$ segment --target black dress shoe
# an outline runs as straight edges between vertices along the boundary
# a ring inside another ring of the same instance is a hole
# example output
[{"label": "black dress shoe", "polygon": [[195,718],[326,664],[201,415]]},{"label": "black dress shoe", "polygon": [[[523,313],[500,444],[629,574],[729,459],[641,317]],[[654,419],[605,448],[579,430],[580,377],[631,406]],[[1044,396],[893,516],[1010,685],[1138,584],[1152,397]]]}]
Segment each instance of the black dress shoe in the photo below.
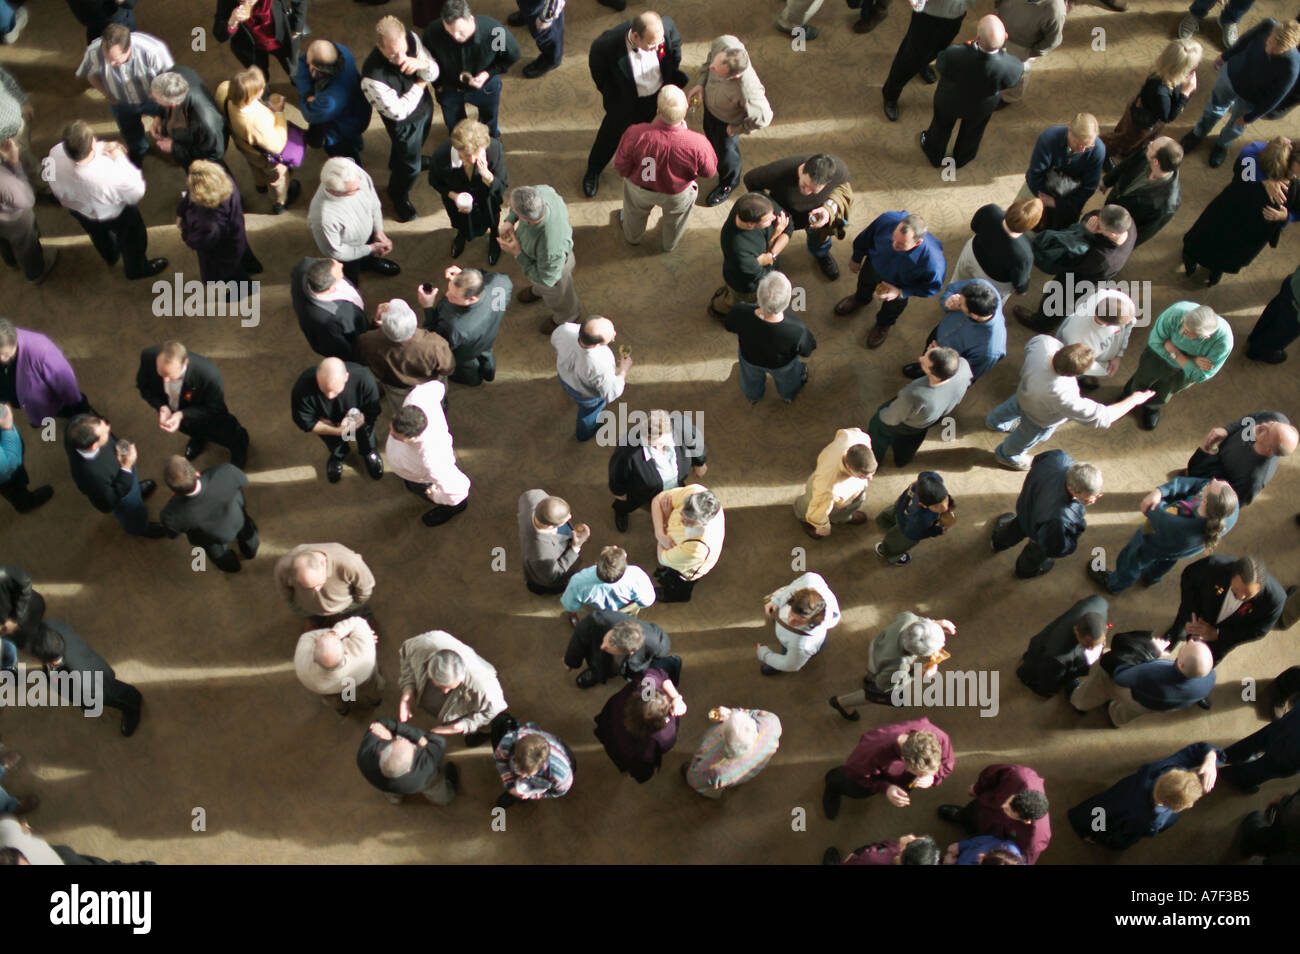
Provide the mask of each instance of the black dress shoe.
[{"label": "black dress shoe", "polygon": [[1142,429],[1148,431],[1153,430],[1157,427],[1160,417],[1160,409],[1148,406],[1144,406],[1141,411],[1140,425]]},{"label": "black dress shoe", "polygon": [[160,539],[166,537],[172,536],[164,525],[158,522],[151,521],[147,525],[143,535],[146,539]]},{"label": "black dress shoe", "polygon": [[615,509],[614,518],[614,523],[616,528],[619,532],[626,533],[629,527],[628,514]]},{"label": "black dress shoe", "polygon": [[919,75],[923,83],[928,85],[932,85],[936,83],[938,77],[933,65],[928,64],[920,70]]},{"label": "black dress shoe", "polygon": [[125,713],[121,725],[121,734],[125,737],[131,737],[136,730],[139,724],[141,716],[139,709]]},{"label": "black dress shoe", "polygon": [[828,699],[828,704],[845,719],[849,721],[858,721],[861,716],[856,710],[851,713],[840,705],[837,697],[833,696]]},{"label": "black dress shoe", "polygon": [[532,79],[540,77],[557,68],[558,64],[554,63],[545,57],[539,56],[534,60],[525,65],[522,70],[522,75],[526,78]]},{"label": "black dress shoe", "polygon": [[1063,685],[1063,693],[1067,701],[1082,682],[1081,677],[1072,677]]},{"label": "black dress shoe", "polygon": [[487,263],[490,267],[496,265],[500,258],[501,254],[501,248],[498,240],[490,237],[488,245]]},{"label": "black dress shoe", "polygon": [[840,853],[836,847],[829,847],[824,853],[822,861],[822,865],[827,866],[837,866],[843,861]]},{"label": "black dress shoe", "polygon": [[823,811],[827,819],[831,820],[835,820],[839,813],[841,805],[841,796],[837,793],[825,789],[822,796],[822,803]]},{"label": "black dress shoe", "polygon": [[248,454],[250,445],[250,439],[247,430],[241,427],[239,440],[230,452],[230,462],[236,467],[242,470],[246,467]]},{"label": "black dress shoe", "polygon": [[829,280],[834,281],[840,277],[840,270],[837,263],[831,255],[826,255],[817,257],[817,262],[822,272]]},{"label": "black dress shoe", "polygon": [[395,261],[371,255],[361,259],[360,268],[390,277],[400,274],[401,268]]},{"label": "black dress shoe", "polygon": [[506,21],[508,25],[516,27],[526,27],[531,19],[520,11],[514,11],[508,16]]},{"label": "black dress shoe", "polygon": [[767,676],[772,676],[781,674],[781,671],[774,668],[764,663],[760,665],[760,674]]},{"label": "black dress shoe", "polygon": [[425,512],[422,516],[422,522],[427,526],[432,527],[442,525],[467,508],[468,499],[457,505],[438,505]]},{"label": "black dress shoe", "polygon": [[459,257],[463,253],[467,243],[467,240],[464,234],[458,232],[454,237],[450,253],[450,257],[454,259]]},{"label": "black dress shoe", "polygon": [[1108,584],[1109,574],[1107,571],[1096,569],[1090,566],[1086,571],[1089,579],[1109,592]]},{"label": "black dress shoe", "polygon": [[34,490],[29,492],[21,502],[15,504],[15,510],[20,514],[29,512],[38,508],[50,500],[54,494],[51,485],[44,485]]},{"label": "black dress shoe", "polygon": [[584,176],[582,185],[584,194],[587,198],[592,198],[596,196],[598,190],[599,180],[599,174],[593,174],[589,173]]},{"label": "black dress shoe", "polygon": [[705,205],[709,207],[717,206],[727,199],[733,190],[731,186],[716,186],[708,195],[705,200]]},{"label": "black dress shoe", "polygon": [[326,472],[327,480],[331,483],[336,483],[341,480],[343,472],[343,460],[332,456],[327,462]]},{"label": "black dress shoe", "polygon": [[938,807],[937,814],[940,819],[948,822],[957,823],[961,813],[961,807],[954,805],[949,804]]},{"label": "black dress shoe", "polygon": [[458,765],[450,762],[444,762],[442,768],[443,774],[453,792],[458,791],[460,778]]},{"label": "black dress shoe", "polygon": [[576,683],[579,688],[585,689],[593,687],[597,684],[597,676],[593,669],[586,669],[576,677]]},{"label": "black dress shoe", "polygon": [[271,214],[275,215],[279,215],[284,213],[289,205],[292,205],[301,193],[302,189],[301,182],[295,179],[290,181],[285,203],[274,203],[271,208]]},{"label": "black dress shoe", "polygon": [[409,198],[401,201],[394,201],[395,219],[400,223],[410,222],[418,217],[418,211]]},{"label": "black dress shoe", "polygon": [[139,482],[141,497],[146,500],[157,488],[157,484],[155,480],[151,479],[146,479]]},{"label": "black dress shoe", "polygon": [[378,453],[372,452],[366,456],[364,461],[365,467],[370,477],[375,480],[380,480],[384,473],[384,468],[382,460]]},{"label": "black dress shoe", "polygon": [[184,450],[184,458],[189,461],[196,459],[204,450],[207,446],[208,441],[196,438],[191,438],[188,442]]},{"label": "black dress shoe", "polygon": [[892,122],[897,122],[899,118],[898,102],[886,100],[883,103],[883,110],[887,119]]},{"label": "black dress shoe", "polygon": [[146,261],[143,270],[140,274],[133,277],[129,280],[137,280],[154,276],[167,268],[169,263],[167,258],[157,258]]},{"label": "black dress shoe", "polygon": [[906,377],[912,379],[916,379],[921,377],[925,374],[919,362],[912,362],[902,367],[902,374]]},{"label": "black dress shoe", "polygon": [[1197,701],[1197,705],[1204,710],[1212,710],[1212,701],[1208,697]]},{"label": "black dress shoe", "polygon": [[623,11],[626,7],[626,0],[597,0],[598,3],[611,9],[618,11]]}]

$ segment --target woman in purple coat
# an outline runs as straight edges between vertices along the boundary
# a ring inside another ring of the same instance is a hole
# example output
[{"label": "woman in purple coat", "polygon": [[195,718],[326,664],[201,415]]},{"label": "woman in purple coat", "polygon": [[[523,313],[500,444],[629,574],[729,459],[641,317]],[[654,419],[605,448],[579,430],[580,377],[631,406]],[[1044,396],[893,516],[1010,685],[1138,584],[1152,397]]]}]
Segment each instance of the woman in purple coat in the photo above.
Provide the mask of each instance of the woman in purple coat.
[{"label": "woman in purple coat", "polygon": [[27,329],[15,327],[8,319],[0,319],[0,402],[21,407],[32,426],[40,426],[47,417],[70,417],[90,411],[90,405],[82,393],[71,365],[57,345],[45,335]]},{"label": "woman in purple coat", "polygon": [[[184,243],[197,252],[202,282],[247,282],[250,275],[261,273],[262,265],[248,247],[241,198],[233,179],[225,168],[217,163],[205,160],[195,160],[189,167],[187,192],[183,194],[177,208],[177,224]],[[240,285],[237,295],[242,295],[245,286]]]},{"label": "woman in purple coat", "polygon": [[648,781],[660,766],[663,754],[675,745],[679,719],[687,711],[685,702],[669,677],[663,670],[652,668],[645,671],[639,680],[629,682],[608,701],[596,719],[595,733],[616,766],[642,783]]}]

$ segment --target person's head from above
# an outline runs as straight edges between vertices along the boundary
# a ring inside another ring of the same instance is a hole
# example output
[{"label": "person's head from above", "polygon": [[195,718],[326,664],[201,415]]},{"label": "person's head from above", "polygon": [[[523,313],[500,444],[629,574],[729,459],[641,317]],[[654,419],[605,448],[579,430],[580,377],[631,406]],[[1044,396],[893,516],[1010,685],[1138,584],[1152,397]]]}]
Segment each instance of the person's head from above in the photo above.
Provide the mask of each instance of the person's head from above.
[{"label": "person's head from above", "polygon": [[601,551],[596,566],[598,579],[605,583],[613,583],[621,579],[626,571],[628,563],[628,557],[626,552],[623,548],[616,546],[606,546]]},{"label": "person's head from above", "polygon": [[110,439],[111,431],[109,422],[93,414],[83,414],[73,418],[69,423],[67,431],[67,439],[76,450],[89,451],[103,446]]},{"label": "person's head from above", "polygon": [[1252,599],[1261,592],[1268,577],[1266,566],[1262,560],[1253,556],[1243,556],[1235,562],[1229,587],[1234,597],[1243,602]]},{"label": "person's head from above", "polygon": [[75,120],[64,126],[61,135],[61,142],[69,159],[76,163],[88,162],[96,154],[95,145],[97,140],[89,123],[82,120]]},{"label": "person's head from above", "polygon": [[190,164],[187,176],[190,199],[199,206],[210,209],[217,209],[230,199],[235,190],[235,184],[224,168],[218,163],[203,159],[195,159]]},{"label": "person's head from above", "polygon": [[934,512],[942,513],[950,509],[950,495],[943,480],[939,475],[926,472],[919,475],[915,484],[918,502],[923,507]]},{"label": "person's head from above", "polygon": [[644,681],[627,700],[624,712],[624,727],[633,738],[646,738],[663,729],[672,721],[672,701],[668,694],[648,681]]},{"label": "person's head from above", "polygon": [[[1295,426],[1279,421],[1260,422],[1255,426],[1253,448],[1257,454],[1267,457],[1273,456],[1286,457],[1294,453],[1300,440],[1300,433]],[[4,360],[2,340],[0,338],[0,361]]]},{"label": "person's head from above", "polygon": [[769,198],[759,193],[751,192],[741,197],[735,204],[735,214],[737,223],[743,228],[766,228],[772,225],[776,218],[775,207]]},{"label": "person's head from above", "polygon": [[19,848],[11,847],[4,847],[0,849],[0,866],[29,866],[31,863]]},{"label": "person's head from above", "polygon": [[1002,49],[1006,43],[1007,37],[1006,28],[1001,18],[993,14],[987,14],[978,21],[976,36],[977,44],[981,50],[991,53]]},{"label": "person's head from above", "polygon": [[17,327],[7,319],[0,318],[0,364],[7,365],[13,361],[17,354]]},{"label": "person's head from above", "polygon": [[905,626],[900,633],[900,644],[905,653],[919,657],[930,658],[943,649],[946,641],[946,633],[934,619],[921,619]]},{"label": "person's head from above", "polygon": [[1300,43],[1300,23],[1295,20],[1279,21],[1273,28],[1265,45],[1265,52],[1272,57],[1281,56],[1296,48]]},{"label": "person's head from above", "polygon": [[1152,791],[1152,798],[1155,805],[1163,807],[1175,813],[1180,813],[1192,807],[1205,793],[1203,782],[1196,773],[1188,770],[1175,768],[1167,771],[1157,778]]},{"label": "person's head from above", "polygon": [[723,756],[733,759],[739,758],[750,752],[757,740],[759,732],[757,722],[748,712],[737,709],[731,709],[722,725],[721,736]]},{"label": "person's head from above", "polygon": [[479,269],[467,268],[462,270],[449,281],[445,298],[454,305],[464,307],[477,303],[481,297],[485,283],[483,274]]},{"label": "person's head from above", "polygon": [[963,310],[968,317],[978,321],[986,321],[992,318],[996,312],[1001,301],[1000,295],[994,287],[984,280],[977,279],[969,282],[965,285],[961,293],[964,300]]},{"label": "person's head from above", "polygon": [[122,67],[130,60],[132,54],[131,31],[128,27],[120,23],[110,23],[101,34],[101,50],[105,63],[112,67]]},{"label": "person's head from above", "polygon": [[567,501],[557,496],[547,496],[536,504],[533,511],[533,520],[537,529],[545,531],[554,531],[568,522],[571,518],[571,511]]},{"label": "person's head from above", "polygon": [[666,410],[657,408],[649,411],[647,421],[647,444],[661,447],[680,442],[676,434],[673,415]]},{"label": "person's head from above", "polygon": [[306,59],[311,77],[315,80],[332,80],[340,74],[344,64],[337,47],[333,42],[323,39],[316,39],[307,46]]},{"label": "person's head from above", "polygon": [[416,753],[416,745],[408,739],[401,736],[395,736],[385,748],[379,758],[379,769],[383,777],[391,779],[399,778],[411,771]]},{"label": "person's head from above", "polygon": [[1221,320],[1217,313],[1208,305],[1199,305],[1183,314],[1180,329],[1180,334],[1188,339],[1203,340],[1210,338],[1219,329]]},{"label": "person's head from above", "polygon": [[328,579],[329,571],[328,560],[324,552],[312,550],[297,554],[292,562],[292,568],[296,583],[303,588],[312,591],[318,591]]},{"label": "person's head from above", "polygon": [[1203,53],[1202,45],[1195,40],[1190,39],[1176,39],[1168,43],[1157,58],[1153,72],[1170,89],[1182,84],[1193,71],[1199,66]]},{"label": "person's head from above", "polygon": [[537,734],[531,733],[518,738],[515,745],[511,765],[516,775],[526,778],[535,776],[543,770],[549,761],[551,750],[548,740]]},{"label": "person's head from above", "polygon": [[906,770],[918,779],[932,778],[942,766],[942,747],[938,738],[932,731],[916,730],[900,736],[899,751]]},{"label": "person's head from above", "polygon": [[1199,640],[1190,640],[1183,643],[1177,653],[1175,664],[1179,672],[1187,679],[1197,679],[1207,676],[1212,672],[1214,665],[1213,657],[1208,645]]},{"label": "person's head from above", "polygon": [[665,84],[660,90],[657,97],[657,116],[666,126],[675,126],[684,121],[688,108],[687,98],[681,88],[670,84]]},{"label": "person's head from above", "polygon": [[1296,150],[1292,140],[1279,136],[1268,141],[1258,156],[1258,168],[1264,179],[1283,182],[1297,177],[1300,172],[1300,150]]},{"label": "person's head from above", "polygon": [[322,164],[320,176],[320,183],[330,195],[338,197],[350,196],[362,190],[361,170],[353,161],[344,157],[331,157]]},{"label": "person's head from above", "polygon": [[546,209],[544,197],[536,187],[524,186],[513,189],[510,195],[510,206],[519,219],[531,225],[535,225],[541,222],[546,214]]},{"label": "person's head from above", "polygon": [[604,634],[600,647],[603,652],[615,656],[628,656],[640,650],[644,644],[645,638],[641,625],[634,620],[621,620]]},{"label": "person's head from above", "polygon": [[1102,497],[1103,477],[1100,468],[1088,462],[1076,462],[1066,472],[1066,488],[1071,497],[1088,507],[1096,502]]},{"label": "person's head from above", "polygon": [[333,357],[322,360],[318,365],[316,375],[316,381],[318,388],[327,400],[333,400],[341,394],[347,385],[349,376],[345,363],[340,359]]},{"label": "person's head from above", "polygon": [[31,639],[28,648],[29,652],[42,663],[52,665],[61,661],[66,650],[66,643],[62,634],[47,622],[41,623],[36,633]]},{"label": "person's head from above", "polygon": [[414,405],[405,404],[394,414],[390,424],[390,435],[396,439],[405,443],[413,443],[422,435],[428,426],[428,417],[422,409]]},{"label": "person's head from above", "polygon": [[709,64],[710,71],[721,78],[728,79],[737,77],[749,67],[749,58],[746,50],[742,48],[721,49],[712,59]]},{"label": "person's head from above", "polygon": [[1029,824],[1047,815],[1049,808],[1048,799],[1044,792],[1026,789],[1008,798],[1003,804],[1003,811],[1011,819]]},{"label": "person's head from above", "polygon": [[441,9],[440,18],[444,29],[456,43],[464,44],[469,41],[476,31],[476,22],[470,6],[467,0],[446,0]]},{"label": "person's head from above", "polygon": [[919,362],[922,370],[932,385],[950,380],[960,369],[961,358],[956,349],[940,346],[928,349],[921,357]]},{"label": "person's head from above", "polygon": [[579,345],[584,348],[589,349],[612,344],[616,338],[616,330],[612,321],[604,316],[592,315],[581,325],[578,336]]},{"label": "person's head from above", "polygon": [[376,310],[380,328],[385,338],[391,342],[399,344],[412,339],[419,327],[417,317],[414,311],[404,299],[392,299],[379,305]]},{"label": "person's head from above", "polygon": [[1035,196],[1018,199],[1011,204],[1007,209],[1004,216],[1004,225],[1011,233],[1022,234],[1035,228],[1042,218],[1044,207],[1042,200]]},{"label": "person's head from above", "polygon": [[757,305],[763,314],[773,317],[782,315],[790,305],[793,293],[792,285],[788,277],[779,271],[771,271],[760,280],[756,289]]},{"label": "person's head from above", "polygon": [[1087,612],[1075,624],[1073,631],[1079,646],[1085,650],[1094,649],[1103,643],[1108,629],[1107,619],[1101,613],[1093,612]]},{"label": "person's head from above", "polygon": [[229,82],[227,89],[227,100],[237,108],[241,109],[254,103],[259,103],[266,88],[266,78],[264,72],[255,65],[235,74]]},{"label": "person's head from above", "polygon": [[1154,139],[1149,143],[1146,149],[1146,155],[1152,175],[1164,176],[1177,170],[1183,161],[1184,151],[1181,145],[1174,139],[1162,136]]},{"label": "person's head from above", "polygon": [[895,252],[906,253],[911,251],[921,245],[928,230],[928,226],[924,218],[917,214],[910,213],[897,223],[892,234],[892,247]]},{"label": "person's head from above", "polygon": [[193,493],[197,488],[199,481],[199,474],[192,464],[181,455],[174,455],[168,459],[164,472],[164,483],[177,495],[187,495]]},{"label": "person's head from above", "polygon": [[878,462],[870,443],[857,443],[849,446],[844,455],[841,463],[842,467],[849,475],[864,480],[872,478],[878,470]]},{"label": "person's head from above", "polygon": [[630,34],[633,45],[643,51],[650,51],[655,50],[665,42],[665,28],[661,17],[658,13],[651,11],[646,11],[633,18]]},{"label": "person's head from above", "polygon": [[989,851],[979,856],[979,865],[1002,866],[1018,866],[1023,865],[1023,857],[1006,849],[998,848]]},{"label": "person's head from above", "polygon": [[1072,119],[1067,128],[1067,149],[1072,154],[1080,154],[1094,147],[1099,131],[1099,122],[1092,113],[1080,112]]},{"label": "person's head from above", "polygon": [[339,668],[344,663],[344,653],[342,641],[338,633],[332,629],[316,636],[313,654],[313,662],[323,669],[332,671]]},{"label": "person's head from above", "polygon": [[407,31],[401,20],[394,16],[388,14],[378,21],[375,30],[377,50],[391,63],[399,65],[409,53]]},{"label": "person's head from above", "polygon": [[1132,217],[1128,210],[1121,206],[1112,204],[1106,204],[1098,212],[1096,218],[1090,221],[1095,223],[1095,231],[1109,239],[1117,245],[1123,244],[1127,238],[1128,232],[1132,229],[1133,223]]},{"label": "person's head from above", "polygon": [[1228,519],[1237,513],[1239,501],[1235,490],[1226,481],[1216,478],[1210,480],[1202,489],[1202,501],[1196,513],[1205,519],[1205,549],[1207,553],[1213,551],[1228,528]]},{"label": "person's head from above", "polygon": [[463,684],[466,678],[466,666],[462,657],[454,650],[440,650],[431,657],[428,664],[428,675],[431,683],[445,694],[452,692]]},{"label": "person's head from above", "polygon": [[1092,315],[1095,322],[1099,325],[1121,328],[1130,324],[1136,320],[1136,306],[1131,297],[1121,292],[1114,291],[1099,295],[1092,302]]},{"label": "person's head from above", "polygon": [[453,127],[450,138],[453,149],[457,152],[461,163],[467,170],[476,163],[478,157],[488,150],[491,140],[489,127],[475,120],[467,118],[459,122]]},{"label": "person's head from above", "polygon": [[931,836],[917,836],[909,834],[899,840],[901,850],[895,857],[893,863],[899,865],[923,865],[927,866],[938,865],[941,859],[941,853],[937,844]]},{"label": "person's head from above", "polygon": [[809,157],[798,167],[797,176],[799,192],[804,195],[813,195],[821,193],[833,178],[836,166],[834,159],[829,154],[820,153]]},{"label": "person's head from above", "polygon": [[305,271],[305,281],[309,290],[318,295],[329,292],[344,276],[343,263],[331,258],[318,258],[312,260]]},{"label": "person's head from above", "polygon": [[826,611],[826,602],[824,597],[817,589],[806,587],[795,591],[790,597],[786,605],[788,623],[797,628],[817,627],[825,621]]},{"label": "person's head from above", "polygon": [[1095,351],[1086,345],[1078,343],[1063,346],[1053,354],[1051,363],[1053,369],[1057,375],[1076,378],[1085,374],[1095,361]]},{"label": "person's head from above", "polygon": [[151,98],[157,105],[165,107],[175,107],[184,103],[189,94],[189,84],[185,77],[176,71],[167,71],[159,74],[152,79],[150,88]]},{"label": "person's head from above", "polygon": [[692,494],[686,498],[681,508],[681,520],[684,526],[688,527],[703,528],[713,520],[722,509],[719,500],[711,491],[703,490]]}]

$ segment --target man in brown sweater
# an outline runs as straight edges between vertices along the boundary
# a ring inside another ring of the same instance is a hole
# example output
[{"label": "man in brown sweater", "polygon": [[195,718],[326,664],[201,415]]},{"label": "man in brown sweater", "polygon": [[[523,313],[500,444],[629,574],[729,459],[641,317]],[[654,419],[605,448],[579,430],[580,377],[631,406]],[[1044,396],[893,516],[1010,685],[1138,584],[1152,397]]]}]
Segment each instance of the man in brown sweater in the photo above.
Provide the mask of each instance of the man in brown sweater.
[{"label": "man in brown sweater", "polygon": [[378,305],[375,316],[375,328],[360,335],[356,342],[356,360],[366,366],[384,388],[396,412],[412,388],[433,379],[445,379],[455,368],[455,359],[448,343],[440,334],[419,327],[417,315],[404,300],[395,299]]},{"label": "man in brown sweater", "polygon": [[338,543],[309,543],[296,546],[279,559],[275,568],[276,583],[294,611],[306,617],[303,631],[330,626],[346,617],[363,616],[374,626],[368,603],[375,587],[375,577],[359,554]]}]

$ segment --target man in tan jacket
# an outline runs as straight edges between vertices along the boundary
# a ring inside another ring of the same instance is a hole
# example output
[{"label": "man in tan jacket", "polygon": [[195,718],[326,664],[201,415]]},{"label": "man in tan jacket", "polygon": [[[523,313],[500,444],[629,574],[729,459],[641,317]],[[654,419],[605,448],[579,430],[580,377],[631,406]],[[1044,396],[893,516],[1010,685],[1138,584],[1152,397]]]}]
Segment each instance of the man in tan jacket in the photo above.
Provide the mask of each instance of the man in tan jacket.
[{"label": "man in tan jacket", "polygon": [[773,111],[761,82],[752,66],[747,50],[736,36],[722,35],[713,41],[696,85],[688,91],[687,97],[692,106],[704,103],[703,129],[718,158],[718,184],[705,200],[706,205],[712,207],[724,201],[740,182],[742,164],[738,141],[740,136],[767,127],[773,119]]},{"label": "man in tan jacket", "polygon": [[299,680],[308,690],[320,696],[323,703],[334,707],[336,712],[344,716],[350,713],[352,702],[369,708],[380,704],[385,683],[378,667],[376,645],[379,638],[364,619],[358,616],[345,619],[331,627],[307,631],[299,637],[294,657],[294,667]]},{"label": "man in tan jacket", "polygon": [[807,534],[815,539],[830,535],[832,524],[863,524],[868,518],[862,510],[868,486],[878,467],[871,440],[867,433],[856,427],[837,430],[834,440],[819,453],[814,471],[808,480],[804,492],[794,503],[794,512]]},{"label": "man in tan jacket", "polygon": [[400,678],[399,721],[405,723],[411,720],[414,706],[418,706],[436,718],[431,732],[440,735],[464,734],[467,747],[479,745],[488,740],[488,729],[495,718],[506,711],[507,703],[495,668],[459,639],[444,631],[434,630],[407,639],[400,651]]},{"label": "man in tan jacket", "polygon": [[300,615],[308,617],[308,625],[304,630],[314,627],[328,627],[345,618],[357,615],[366,617],[373,627],[374,620],[367,605],[376,584],[374,576],[359,554],[338,543],[300,544],[280,558],[275,567],[275,580],[292,609]]}]

